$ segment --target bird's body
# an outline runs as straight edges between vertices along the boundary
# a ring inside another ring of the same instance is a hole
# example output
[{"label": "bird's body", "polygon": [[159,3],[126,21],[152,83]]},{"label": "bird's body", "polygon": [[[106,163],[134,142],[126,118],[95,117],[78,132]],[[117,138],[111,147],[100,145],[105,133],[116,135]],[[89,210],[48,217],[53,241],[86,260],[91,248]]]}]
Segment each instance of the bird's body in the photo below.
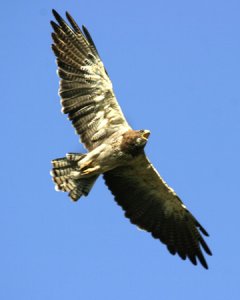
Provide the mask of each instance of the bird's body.
[{"label": "bird's body", "polygon": [[72,200],[77,201],[82,195],[87,196],[99,175],[103,174],[106,184],[113,194],[118,204],[124,209],[126,217],[139,227],[151,233],[153,237],[161,240],[172,254],[178,253],[182,259],[189,258],[193,264],[197,264],[196,257],[206,269],[207,264],[202,253],[202,249],[211,256],[211,252],[201,235],[208,235],[206,231],[188,210],[176,194],[163,180],[145,155],[144,149],[151,131],[145,130],[133,130],[126,120],[116,99],[113,91],[111,82],[89,33],[85,27],[81,30],[71,16],[67,13],[66,15],[71,27],[59,16],[57,12],[52,11],[58,23],[51,21],[54,31],[52,35],[54,43],[52,47],[57,58],[58,72],[61,79],[59,92],[62,105],[62,111],[68,115],[88,152],[84,154],[78,153],[70,153],[63,157],[52,161],[53,166],[52,175],[57,189],[68,193]]}]

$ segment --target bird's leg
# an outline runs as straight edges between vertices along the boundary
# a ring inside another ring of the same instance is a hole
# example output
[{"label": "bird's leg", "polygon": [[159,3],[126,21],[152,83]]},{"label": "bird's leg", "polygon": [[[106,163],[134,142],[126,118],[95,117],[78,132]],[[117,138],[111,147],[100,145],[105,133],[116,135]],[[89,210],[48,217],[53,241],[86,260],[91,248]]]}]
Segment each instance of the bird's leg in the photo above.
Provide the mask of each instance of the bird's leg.
[{"label": "bird's leg", "polygon": [[96,166],[94,167],[91,168],[91,167],[84,170],[82,171],[81,169],[81,173],[85,175],[93,175],[91,174],[99,170],[100,168],[100,166]]},{"label": "bird's leg", "polygon": [[94,166],[94,160],[92,159],[88,161],[87,161],[83,164],[80,166],[80,170],[82,174],[86,175],[90,175],[90,174],[99,170],[101,166],[97,165]]},{"label": "bird's leg", "polygon": [[85,161],[85,162],[80,164],[79,166],[81,171],[85,171],[87,168],[91,167],[92,162],[93,164],[93,159],[92,159]]},{"label": "bird's leg", "polygon": [[97,172],[100,170],[100,166],[89,167],[85,166],[84,169],[77,170],[71,171],[71,178],[76,179],[97,175],[101,172]]}]

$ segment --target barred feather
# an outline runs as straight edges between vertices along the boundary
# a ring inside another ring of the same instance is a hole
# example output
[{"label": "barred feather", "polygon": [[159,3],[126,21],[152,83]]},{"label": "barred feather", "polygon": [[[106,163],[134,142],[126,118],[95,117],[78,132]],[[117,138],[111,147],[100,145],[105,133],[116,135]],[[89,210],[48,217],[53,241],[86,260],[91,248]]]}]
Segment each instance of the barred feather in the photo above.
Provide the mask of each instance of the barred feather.
[{"label": "barred feather", "polygon": [[[58,74],[61,79],[60,84],[59,94],[61,98],[62,109],[63,113],[68,114],[69,118],[72,122],[77,132],[81,137],[81,140],[89,151],[100,145],[103,138],[108,138],[112,133],[125,128],[130,128],[121,111],[113,92],[111,82],[100,59],[98,52],[89,32],[83,25],[83,32],[68,12],[66,16],[71,26],[70,27],[54,9],[53,14],[57,22],[50,21],[54,32],[52,33],[53,43],[52,48],[57,58]],[[95,132],[94,138],[92,138],[92,133],[94,127],[100,132]],[[99,111],[102,113],[100,118],[95,118]],[[112,108],[110,112],[105,109],[108,106]],[[85,125],[86,121],[92,124],[88,126]]]},{"label": "barred feather", "polygon": [[82,195],[87,196],[90,191],[92,187],[98,176],[94,176],[89,178],[74,179],[71,175],[72,171],[79,169],[78,162],[86,156],[85,154],[81,154],[69,153],[66,157],[53,160],[52,163],[53,168],[51,173],[53,180],[56,185],[56,190],[66,192],[68,192],[70,197],[73,201],[77,201]]}]

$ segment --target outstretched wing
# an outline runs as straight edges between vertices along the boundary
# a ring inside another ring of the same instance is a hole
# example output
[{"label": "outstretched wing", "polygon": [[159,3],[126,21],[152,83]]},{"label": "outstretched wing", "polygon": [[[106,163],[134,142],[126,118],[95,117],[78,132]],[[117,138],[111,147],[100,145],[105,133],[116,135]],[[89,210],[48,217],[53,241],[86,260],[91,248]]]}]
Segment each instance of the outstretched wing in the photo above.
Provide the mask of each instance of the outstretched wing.
[{"label": "outstretched wing", "polygon": [[53,43],[52,48],[57,58],[58,74],[61,79],[59,92],[61,99],[62,111],[67,114],[85,146],[90,150],[101,144],[104,139],[108,138],[111,134],[124,128],[130,128],[122,113],[121,109],[118,104],[113,91],[111,82],[100,58],[98,52],[90,35],[86,28],[83,26],[83,33],[72,17],[67,12],[66,15],[71,27],[67,24],[54,9],[53,14],[58,23],[51,21],[54,32],[52,33]]},{"label": "outstretched wing", "polygon": [[167,247],[171,254],[178,254],[184,260],[188,257],[193,264],[197,265],[197,258],[204,267],[208,268],[207,264],[202,252],[202,248],[207,254],[211,255],[211,252],[200,233],[209,236],[206,231],[186,208],[180,199],[176,194],[163,180],[148,160],[145,155],[141,155],[135,163],[130,166],[120,167],[108,172],[104,174],[104,178],[108,187],[114,195],[117,202],[125,211],[125,216],[129,218],[132,223],[151,233],[153,237],[161,240]]}]

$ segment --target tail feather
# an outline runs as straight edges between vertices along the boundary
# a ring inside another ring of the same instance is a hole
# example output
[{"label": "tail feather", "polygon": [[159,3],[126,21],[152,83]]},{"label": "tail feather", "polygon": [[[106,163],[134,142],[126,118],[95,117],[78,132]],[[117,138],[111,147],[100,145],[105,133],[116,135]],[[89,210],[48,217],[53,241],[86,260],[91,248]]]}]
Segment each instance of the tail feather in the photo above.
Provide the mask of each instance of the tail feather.
[{"label": "tail feather", "polygon": [[63,158],[54,159],[52,162],[53,170],[52,168],[51,174],[55,183],[55,189],[58,191],[68,192],[70,197],[73,201],[77,201],[82,195],[87,196],[99,175],[95,175],[91,177],[85,178],[80,178],[76,179],[71,176],[71,172],[75,170],[79,169],[78,164],[77,164],[86,154],[81,154],[69,153]]},{"label": "tail feather", "polygon": [[78,161],[84,158],[85,156],[86,158],[86,154],[72,153],[67,153],[66,157],[68,161]]},{"label": "tail feather", "polygon": [[54,168],[61,168],[65,167],[70,166],[70,164],[68,160],[61,158],[56,159],[52,160],[53,169]]}]

